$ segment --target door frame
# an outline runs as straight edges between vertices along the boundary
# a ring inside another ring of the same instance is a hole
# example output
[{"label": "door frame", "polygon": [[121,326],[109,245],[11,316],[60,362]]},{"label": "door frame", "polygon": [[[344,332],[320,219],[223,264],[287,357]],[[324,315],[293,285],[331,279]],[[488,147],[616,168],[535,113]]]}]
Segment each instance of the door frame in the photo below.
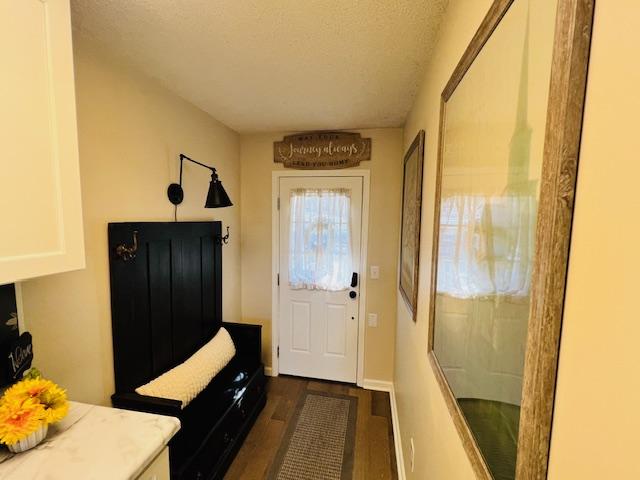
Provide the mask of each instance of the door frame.
[{"label": "door frame", "polygon": [[280,310],[278,277],[279,271],[279,253],[280,241],[279,237],[280,219],[280,212],[278,205],[279,182],[282,177],[361,177],[363,183],[362,188],[361,241],[361,250],[359,270],[360,288],[360,293],[358,312],[358,341],[357,364],[357,386],[363,386],[364,376],[365,328],[367,277],[367,261],[369,214],[370,180],[370,171],[366,169],[345,169],[341,170],[278,170],[272,172],[272,318],[271,327],[272,361],[271,376],[279,376],[279,362],[278,355]]}]

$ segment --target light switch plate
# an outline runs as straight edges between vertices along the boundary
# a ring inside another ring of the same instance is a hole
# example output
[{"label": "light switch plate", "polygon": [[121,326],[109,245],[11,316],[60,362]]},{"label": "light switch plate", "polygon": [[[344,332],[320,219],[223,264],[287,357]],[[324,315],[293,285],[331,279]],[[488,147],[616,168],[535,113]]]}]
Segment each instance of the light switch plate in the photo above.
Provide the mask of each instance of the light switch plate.
[{"label": "light switch plate", "polygon": [[370,278],[373,279],[379,279],[380,271],[380,270],[379,266],[371,266],[370,269]]},{"label": "light switch plate", "polygon": [[368,326],[371,327],[377,327],[378,323],[378,317],[376,313],[372,313],[368,314]]}]

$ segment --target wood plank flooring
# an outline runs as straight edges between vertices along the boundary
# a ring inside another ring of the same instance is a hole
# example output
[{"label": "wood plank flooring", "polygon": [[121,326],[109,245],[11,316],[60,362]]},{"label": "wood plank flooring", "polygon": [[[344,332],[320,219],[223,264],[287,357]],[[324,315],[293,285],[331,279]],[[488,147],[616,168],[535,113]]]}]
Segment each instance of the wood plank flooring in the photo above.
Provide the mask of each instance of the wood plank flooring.
[{"label": "wood plank flooring", "polygon": [[285,376],[269,378],[267,404],[261,413],[225,476],[225,480],[261,480],[265,478],[280,446],[282,438],[294,412],[296,404],[305,390],[327,392],[358,397],[358,410],[356,424],[356,437],[353,480],[397,480],[397,472],[389,395],[385,393],[366,390],[345,384]]}]

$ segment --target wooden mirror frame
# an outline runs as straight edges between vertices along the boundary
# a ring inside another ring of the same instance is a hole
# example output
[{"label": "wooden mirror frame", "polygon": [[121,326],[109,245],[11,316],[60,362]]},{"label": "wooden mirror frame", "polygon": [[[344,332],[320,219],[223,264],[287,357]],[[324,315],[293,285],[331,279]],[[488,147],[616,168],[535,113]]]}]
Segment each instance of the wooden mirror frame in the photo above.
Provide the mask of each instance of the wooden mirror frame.
[{"label": "wooden mirror frame", "polygon": [[[558,0],[553,48],[542,166],[540,198],[536,229],[536,241],[526,348],[516,466],[516,480],[546,479],[547,473],[560,339],[581,132],[592,27],[595,0]],[[453,72],[441,95],[439,134],[429,312],[428,354],[431,365],[477,478],[486,479],[493,478],[433,350],[442,170],[446,104],[481,50],[515,0],[495,0]]]}]

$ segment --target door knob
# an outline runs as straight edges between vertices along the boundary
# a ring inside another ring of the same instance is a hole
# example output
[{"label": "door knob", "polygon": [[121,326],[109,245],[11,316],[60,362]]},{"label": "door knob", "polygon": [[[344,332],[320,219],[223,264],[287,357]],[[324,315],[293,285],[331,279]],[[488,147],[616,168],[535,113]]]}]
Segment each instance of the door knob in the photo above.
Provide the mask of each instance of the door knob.
[{"label": "door knob", "polygon": [[357,297],[357,293],[353,290],[349,292],[349,296],[351,299],[355,299]]}]

